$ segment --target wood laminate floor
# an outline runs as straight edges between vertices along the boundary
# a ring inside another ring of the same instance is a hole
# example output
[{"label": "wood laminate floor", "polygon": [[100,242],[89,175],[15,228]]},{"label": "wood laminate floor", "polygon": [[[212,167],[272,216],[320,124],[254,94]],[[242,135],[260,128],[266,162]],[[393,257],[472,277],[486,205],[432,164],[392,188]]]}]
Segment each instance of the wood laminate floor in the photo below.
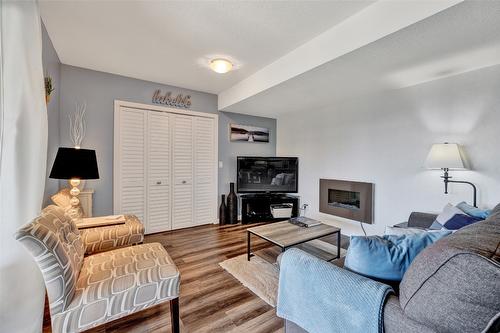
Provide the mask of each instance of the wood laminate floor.
[{"label": "wood laminate floor", "polygon": [[[283,332],[283,321],[275,315],[275,309],[256,296],[217,264],[221,261],[246,253],[246,229],[253,225],[231,225],[227,226],[209,225],[145,236],[145,243],[158,242],[164,246],[180,270],[181,278],[180,310],[181,332],[263,332]],[[90,331],[95,333],[114,332],[170,332],[170,319],[169,306],[166,304],[153,307],[133,315],[99,327]],[[269,247],[267,242],[251,239],[257,250]],[[44,332],[51,332],[49,315],[46,310]]]},{"label": "wood laminate floor", "polygon": [[[235,278],[220,267],[219,263],[227,259],[246,253],[246,229],[260,224],[240,225],[225,226],[209,225],[149,235],[145,236],[145,243],[158,242],[162,244],[175,262],[181,274],[180,313],[181,333],[222,332],[255,333],[265,333],[284,332],[282,319],[277,317],[274,309],[241,284]],[[164,305],[159,305],[88,331],[95,333],[124,332],[170,332],[170,315],[168,303]],[[252,238],[252,249],[272,260],[279,250],[263,240]],[[51,332],[49,315],[47,309],[44,320],[44,333]]]}]

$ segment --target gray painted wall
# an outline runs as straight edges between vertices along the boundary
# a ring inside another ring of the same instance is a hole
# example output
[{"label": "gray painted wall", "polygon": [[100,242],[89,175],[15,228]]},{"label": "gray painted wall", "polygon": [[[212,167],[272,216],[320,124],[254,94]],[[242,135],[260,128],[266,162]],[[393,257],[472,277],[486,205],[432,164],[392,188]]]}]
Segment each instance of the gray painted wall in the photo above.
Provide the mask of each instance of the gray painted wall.
[{"label": "gray painted wall", "polygon": [[53,85],[55,89],[52,93],[50,102],[47,107],[48,117],[48,140],[47,163],[47,177],[45,186],[44,201],[44,206],[50,203],[50,196],[56,192],[59,189],[58,180],[48,178],[59,144],[59,112],[60,92],[61,88],[60,81],[60,69],[61,63],[43,23],[42,25],[42,59],[44,71],[44,76],[48,76],[52,77]]},{"label": "gray painted wall", "polygon": [[445,194],[441,170],[428,170],[423,166],[432,143],[453,142],[463,144],[465,155],[473,166],[471,171],[450,171],[455,180],[472,181],[478,188],[478,207],[493,208],[500,200],[500,157],[498,153],[500,138],[500,65],[490,67],[401,89],[376,93],[315,109],[285,115],[278,118],[278,154],[299,156],[301,173],[299,179],[301,202],[310,204],[309,216],[342,227],[342,234],[363,234],[358,223],[319,213],[319,199],[318,182],[320,178],[342,179],[371,182],[375,184],[375,224],[364,226],[369,234],[383,234],[385,226],[406,221],[411,211],[440,212],[448,202],[455,204],[465,200],[471,203],[472,191],[469,185],[449,184],[449,194]]},{"label": "gray painted wall", "polygon": [[[70,66],[62,64],[61,69],[60,129],[60,146],[71,146],[69,134],[69,121],[68,116],[75,111],[75,103],[85,101],[87,105],[86,118],[87,132],[81,147],[96,150],[100,175],[100,180],[87,181],[86,187],[95,189],[94,200],[94,215],[112,214],[113,192],[113,124],[114,100],[122,100],[140,103],[151,104],[152,93],[157,89],[167,90],[176,93],[190,94],[192,103],[191,110],[219,114],[219,160],[224,162],[224,166],[219,172],[219,191],[226,193],[228,189],[228,183],[236,178],[236,166],[235,155],[274,155],[276,150],[276,120],[272,119],[218,112],[216,95],[184,89],[116,75]],[[270,144],[254,143],[229,143],[228,126],[230,122],[269,127],[271,131],[271,140]]]},{"label": "gray painted wall", "polygon": [[[219,161],[223,163],[223,168],[219,170],[219,194],[226,194],[229,192],[229,182],[236,182],[236,169],[237,165],[236,156],[276,156],[276,119],[260,117],[250,116],[242,114],[226,112],[219,112]],[[268,128],[270,129],[270,136],[269,143],[231,142],[229,138],[229,126],[231,123],[236,124],[249,125]],[[219,204],[220,202],[220,195],[219,196]]]}]

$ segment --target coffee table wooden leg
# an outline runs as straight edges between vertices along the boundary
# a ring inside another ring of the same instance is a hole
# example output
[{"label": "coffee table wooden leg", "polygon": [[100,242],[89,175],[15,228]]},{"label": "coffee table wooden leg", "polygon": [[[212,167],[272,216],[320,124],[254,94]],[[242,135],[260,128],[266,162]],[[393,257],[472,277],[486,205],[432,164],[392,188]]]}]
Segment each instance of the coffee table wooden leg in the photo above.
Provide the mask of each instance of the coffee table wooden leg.
[{"label": "coffee table wooden leg", "polygon": [[247,261],[250,261],[251,255],[251,233],[249,232],[247,232]]},{"label": "coffee table wooden leg", "polygon": [[340,258],[341,252],[341,234],[339,230],[337,233],[337,258]]}]

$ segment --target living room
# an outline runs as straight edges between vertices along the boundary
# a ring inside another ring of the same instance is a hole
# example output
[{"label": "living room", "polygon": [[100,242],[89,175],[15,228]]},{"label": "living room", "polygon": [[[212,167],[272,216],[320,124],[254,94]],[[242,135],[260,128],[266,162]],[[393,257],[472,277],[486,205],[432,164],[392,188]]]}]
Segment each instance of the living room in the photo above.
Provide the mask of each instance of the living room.
[{"label": "living room", "polygon": [[495,1],[74,1],[1,1],[1,198],[1,332],[384,332],[500,332],[500,206],[500,160],[495,153],[500,136],[500,3]]}]

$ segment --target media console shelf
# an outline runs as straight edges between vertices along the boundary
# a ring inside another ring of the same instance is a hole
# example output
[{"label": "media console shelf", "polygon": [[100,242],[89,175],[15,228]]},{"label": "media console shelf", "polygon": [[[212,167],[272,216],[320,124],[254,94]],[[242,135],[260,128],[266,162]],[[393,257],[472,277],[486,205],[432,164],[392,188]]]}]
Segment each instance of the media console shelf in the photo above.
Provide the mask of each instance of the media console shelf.
[{"label": "media console shelf", "polygon": [[299,207],[300,197],[286,194],[245,194],[241,195],[241,215],[242,223],[245,224],[257,222],[269,222],[286,220],[289,218],[273,218],[270,208],[270,205],[275,204],[283,204],[287,203],[293,205],[292,213],[292,217],[297,217],[299,213]]}]

